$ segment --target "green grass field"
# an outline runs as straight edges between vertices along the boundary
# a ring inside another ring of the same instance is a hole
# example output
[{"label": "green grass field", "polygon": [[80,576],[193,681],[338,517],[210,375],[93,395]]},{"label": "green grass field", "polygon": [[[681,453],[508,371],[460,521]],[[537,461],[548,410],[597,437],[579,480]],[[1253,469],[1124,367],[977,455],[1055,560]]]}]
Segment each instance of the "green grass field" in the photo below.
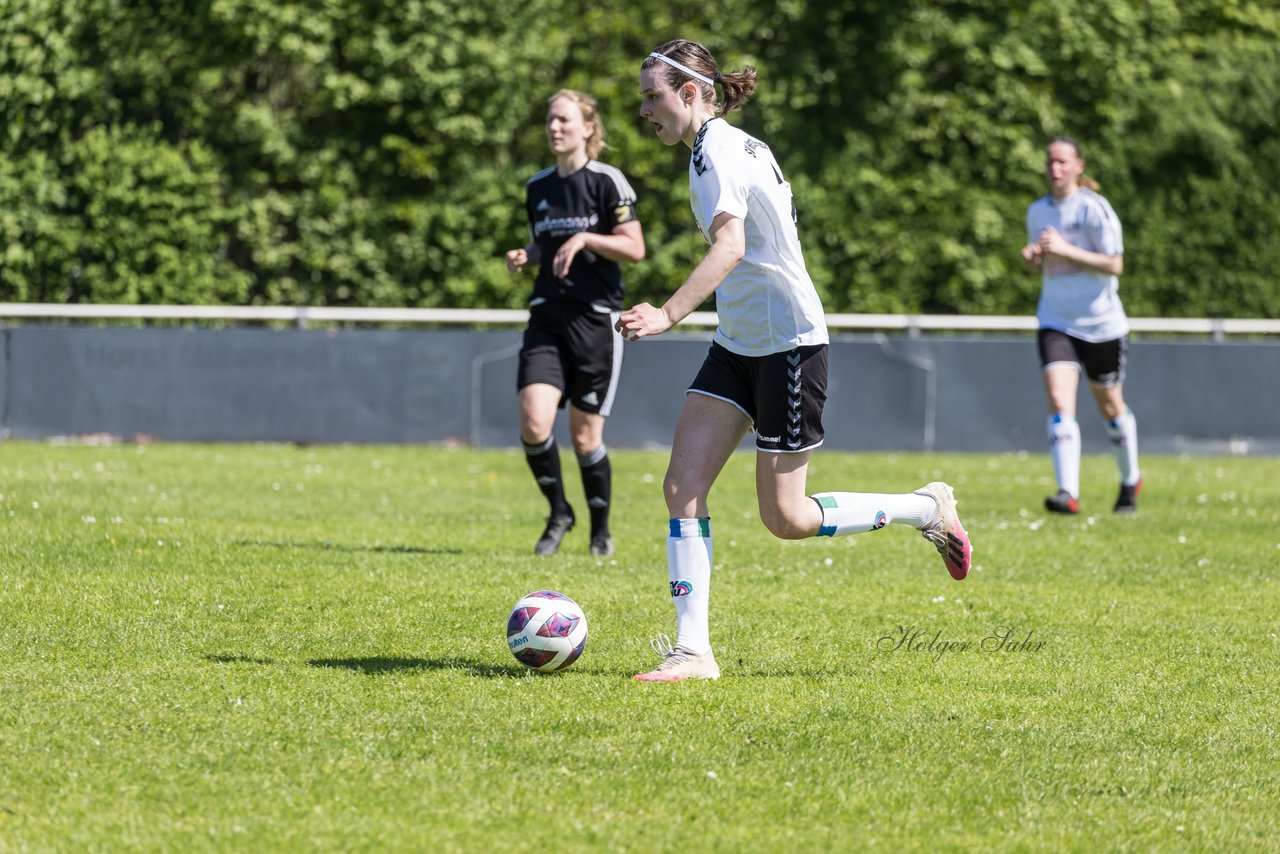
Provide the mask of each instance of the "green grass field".
[{"label": "green grass field", "polygon": [[[581,527],[552,560],[530,554],[546,509],[518,452],[407,447],[151,446],[88,447],[1,443],[0,460],[0,850],[866,850],[1276,850],[1280,836],[1280,459],[1146,457],[1142,511],[1134,518],[1112,517],[1115,475],[1110,457],[1086,457],[1082,516],[1047,519],[1039,504],[1051,485],[1047,455],[815,455],[811,490],[907,491],[936,478],[952,482],[975,547],[975,572],[957,584],[922,537],[900,525],[850,539],[776,542],[756,519],[750,454],[734,457],[712,496],[716,555],[711,633],[724,673],[718,682],[642,686],[628,676],[656,664],[649,637],[675,629],[665,567],[664,453],[614,451],[616,558],[590,559]],[[592,632],[583,658],[562,674],[535,675],[511,659],[502,636],[508,609],[523,593],[557,588],[585,606]],[[584,511],[572,456],[565,453],[571,499]],[[917,640],[894,649],[905,627]]]}]

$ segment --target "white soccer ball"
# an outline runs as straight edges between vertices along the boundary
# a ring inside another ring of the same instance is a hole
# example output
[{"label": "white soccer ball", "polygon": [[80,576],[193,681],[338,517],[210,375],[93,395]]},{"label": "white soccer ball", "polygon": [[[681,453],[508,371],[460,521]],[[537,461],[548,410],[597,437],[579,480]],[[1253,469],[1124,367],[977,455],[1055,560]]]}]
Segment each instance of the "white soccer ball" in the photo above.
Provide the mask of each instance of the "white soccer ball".
[{"label": "white soccer ball", "polygon": [[578,658],[584,649],[588,632],[586,617],[580,606],[570,598],[557,592],[544,590],[531,593],[519,600],[511,610],[507,623],[507,643],[509,649],[518,661],[534,670],[549,672],[565,669]]}]

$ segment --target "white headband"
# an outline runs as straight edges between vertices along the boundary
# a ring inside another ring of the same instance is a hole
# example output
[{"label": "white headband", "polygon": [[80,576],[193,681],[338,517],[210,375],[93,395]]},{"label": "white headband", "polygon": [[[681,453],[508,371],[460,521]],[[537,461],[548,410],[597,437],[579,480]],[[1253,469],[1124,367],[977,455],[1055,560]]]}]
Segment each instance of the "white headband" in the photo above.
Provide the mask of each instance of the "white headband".
[{"label": "white headband", "polygon": [[691,77],[714,87],[715,81],[708,77],[691,69],[677,61],[671,58],[656,52],[651,52],[648,57],[657,59],[667,64]]}]

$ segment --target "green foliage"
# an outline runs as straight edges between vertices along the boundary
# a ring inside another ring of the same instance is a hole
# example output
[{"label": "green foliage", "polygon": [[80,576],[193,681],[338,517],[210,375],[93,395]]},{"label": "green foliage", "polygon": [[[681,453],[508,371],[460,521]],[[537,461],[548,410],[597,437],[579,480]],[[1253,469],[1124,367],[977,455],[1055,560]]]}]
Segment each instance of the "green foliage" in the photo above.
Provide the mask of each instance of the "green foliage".
[{"label": "green foliage", "polygon": [[810,270],[830,311],[1029,313],[1040,285],[1017,265],[1026,205],[1043,191],[1043,145],[1054,134],[1074,135],[1124,223],[1127,249],[1123,293],[1131,314],[1276,316],[1280,170],[1280,12],[1264,3],[1154,0],[1042,0],[988,3],[869,0],[737,0],[687,9],[647,0],[617,6],[573,0],[529,0],[518,7],[451,0],[312,0],[150,0],[0,0],[0,299],[20,300],[515,307],[527,297],[529,278],[508,275],[500,255],[524,240],[523,183],[551,160],[541,128],[546,97],[563,85],[591,91],[601,102],[610,147],[603,157],[625,170],[638,191],[650,256],[626,271],[633,298],[662,300],[705,251],[687,212],[687,150],[660,146],[636,113],[638,62],[653,46],[676,35],[704,41],[727,69],[757,66],[761,88],[736,122],[769,142],[794,185]]},{"label": "green foliage", "polygon": [[157,129],[98,126],[61,146],[58,161],[34,151],[0,175],[4,195],[29,203],[9,209],[0,221],[0,239],[8,238],[0,280],[15,300],[129,303],[238,303],[246,296],[248,276],[224,258],[219,233],[232,218],[221,201],[221,177],[207,149],[199,142],[171,144],[158,137]]}]

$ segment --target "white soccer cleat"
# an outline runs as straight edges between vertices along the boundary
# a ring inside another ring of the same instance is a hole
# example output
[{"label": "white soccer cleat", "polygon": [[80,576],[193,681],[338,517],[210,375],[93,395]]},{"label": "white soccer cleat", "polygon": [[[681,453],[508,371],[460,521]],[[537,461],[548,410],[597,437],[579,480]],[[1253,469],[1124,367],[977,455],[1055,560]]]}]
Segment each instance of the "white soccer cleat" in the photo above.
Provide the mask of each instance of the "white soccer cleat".
[{"label": "white soccer cleat", "polygon": [[914,494],[932,497],[937,505],[934,513],[926,524],[920,529],[923,536],[933,544],[943,559],[949,573],[955,580],[963,580],[968,574],[971,563],[972,549],[969,538],[959,519],[952,487],[942,482],[934,482],[914,491]]},{"label": "white soccer cleat", "polygon": [[635,675],[633,679],[637,681],[654,682],[671,682],[689,679],[719,679],[720,671],[713,654],[710,650],[703,654],[697,654],[682,646],[671,647],[669,638],[665,635],[660,635],[651,641],[651,645],[658,654],[664,657],[663,662],[652,671]]}]

